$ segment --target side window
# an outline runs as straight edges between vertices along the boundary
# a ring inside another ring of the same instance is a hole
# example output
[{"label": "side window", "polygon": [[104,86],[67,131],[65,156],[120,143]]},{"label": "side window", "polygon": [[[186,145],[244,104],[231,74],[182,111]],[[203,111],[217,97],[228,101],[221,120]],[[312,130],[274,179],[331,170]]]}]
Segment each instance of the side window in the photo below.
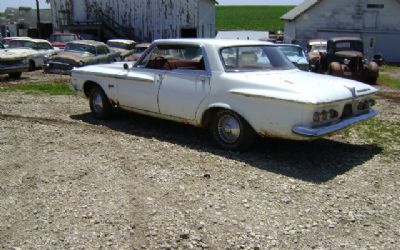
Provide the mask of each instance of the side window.
[{"label": "side window", "polygon": [[205,70],[205,66],[204,57],[202,50],[199,46],[187,45],[157,45],[137,66],[151,69],[168,70]]},{"label": "side window", "polygon": [[98,54],[104,55],[110,53],[108,48],[104,46],[99,46],[97,50]]},{"label": "side window", "polygon": [[45,43],[42,43],[38,44],[39,49],[42,50],[49,50],[53,49],[49,44]]}]

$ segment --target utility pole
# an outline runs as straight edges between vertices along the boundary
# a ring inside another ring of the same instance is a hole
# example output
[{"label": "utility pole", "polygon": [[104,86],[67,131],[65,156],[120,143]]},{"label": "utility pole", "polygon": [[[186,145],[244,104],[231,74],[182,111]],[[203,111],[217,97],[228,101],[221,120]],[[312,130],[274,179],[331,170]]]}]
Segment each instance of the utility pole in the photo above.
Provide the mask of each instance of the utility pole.
[{"label": "utility pole", "polygon": [[36,4],[37,18],[37,25],[38,35],[40,39],[42,37],[40,25],[40,11],[39,0],[36,0]]}]

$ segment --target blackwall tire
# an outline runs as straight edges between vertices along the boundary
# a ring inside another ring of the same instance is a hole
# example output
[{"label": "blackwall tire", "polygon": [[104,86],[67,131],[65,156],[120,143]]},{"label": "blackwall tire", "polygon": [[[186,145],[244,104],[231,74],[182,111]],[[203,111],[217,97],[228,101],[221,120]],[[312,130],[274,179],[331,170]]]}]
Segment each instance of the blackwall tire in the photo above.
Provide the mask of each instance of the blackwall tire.
[{"label": "blackwall tire", "polygon": [[217,145],[222,148],[227,150],[238,151],[244,151],[250,148],[254,143],[256,138],[256,134],[252,127],[239,115],[229,110],[220,110],[213,115],[210,126],[210,131],[213,138]]},{"label": "blackwall tire", "polygon": [[96,86],[90,90],[89,99],[89,103],[91,111],[93,115],[96,119],[104,120],[112,118],[111,117],[113,112],[113,108],[109,100],[104,92],[100,87]]}]

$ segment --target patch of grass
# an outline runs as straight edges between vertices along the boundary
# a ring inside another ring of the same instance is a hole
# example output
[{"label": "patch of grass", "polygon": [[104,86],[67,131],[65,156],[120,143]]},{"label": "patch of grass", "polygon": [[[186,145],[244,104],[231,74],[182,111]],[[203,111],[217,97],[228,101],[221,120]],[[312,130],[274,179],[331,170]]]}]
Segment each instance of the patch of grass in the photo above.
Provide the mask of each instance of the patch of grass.
[{"label": "patch of grass", "polygon": [[372,143],[377,144],[384,149],[384,154],[396,154],[400,155],[399,146],[400,148],[400,122],[392,122],[379,119],[375,118],[365,122],[359,125],[355,128],[357,132],[363,139],[367,141],[367,143]]},{"label": "patch of grass", "polygon": [[283,30],[284,26],[284,22],[279,18],[293,8],[295,6],[270,6],[266,5],[260,6],[245,6],[217,6],[217,18],[217,30],[265,30],[272,31]]},{"label": "patch of grass", "polygon": [[42,83],[38,83],[40,84],[28,84],[14,85],[0,86],[0,92],[22,92],[26,94],[44,93],[52,95],[73,95],[76,93],[66,84]]},{"label": "patch of grass", "polygon": [[382,74],[382,71],[378,79],[378,82],[390,86],[394,88],[400,88],[400,81],[394,78],[389,75],[385,74]]},{"label": "patch of grass", "polygon": [[398,66],[386,65],[384,65],[380,67],[380,72],[385,72],[396,71],[400,71],[400,67]]}]

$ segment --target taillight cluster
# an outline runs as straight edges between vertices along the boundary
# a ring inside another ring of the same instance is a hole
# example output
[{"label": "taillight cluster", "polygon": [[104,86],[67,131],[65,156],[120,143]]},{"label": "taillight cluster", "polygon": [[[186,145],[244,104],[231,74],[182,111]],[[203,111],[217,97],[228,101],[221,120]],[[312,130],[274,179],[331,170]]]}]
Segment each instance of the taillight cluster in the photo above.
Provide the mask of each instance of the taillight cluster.
[{"label": "taillight cluster", "polygon": [[373,99],[370,99],[362,101],[358,104],[358,107],[357,107],[359,111],[367,110],[371,107],[375,106],[376,105],[376,101]]},{"label": "taillight cluster", "polygon": [[322,122],[331,120],[339,117],[339,112],[333,109],[329,109],[331,110],[324,110],[320,112],[315,112],[313,116],[313,121],[316,122]]}]

